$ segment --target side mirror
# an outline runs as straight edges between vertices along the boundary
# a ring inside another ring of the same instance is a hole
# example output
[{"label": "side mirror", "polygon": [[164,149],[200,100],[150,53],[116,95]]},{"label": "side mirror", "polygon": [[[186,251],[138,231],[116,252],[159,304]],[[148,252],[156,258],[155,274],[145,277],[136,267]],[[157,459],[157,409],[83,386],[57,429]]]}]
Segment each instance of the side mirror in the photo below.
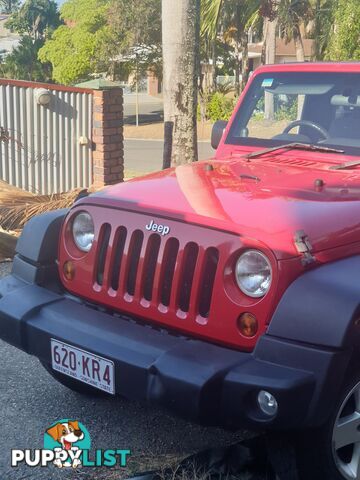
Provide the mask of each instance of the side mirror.
[{"label": "side mirror", "polygon": [[223,120],[218,120],[220,121],[216,121],[214,125],[213,125],[211,137],[211,144],[212,148],[216,150],[218,147],[225,129],[227,126],[228,122]]}]

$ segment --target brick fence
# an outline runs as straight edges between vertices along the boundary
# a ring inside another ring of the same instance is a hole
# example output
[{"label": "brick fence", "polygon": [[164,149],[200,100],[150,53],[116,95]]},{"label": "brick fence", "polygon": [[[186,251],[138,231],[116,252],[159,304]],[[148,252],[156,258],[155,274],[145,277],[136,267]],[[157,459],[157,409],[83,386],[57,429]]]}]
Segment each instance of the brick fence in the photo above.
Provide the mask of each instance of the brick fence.
[{"label": "brick fence", "polygon": [[124,177],[124,158],[123,135],[123,92],[121,88],[113,88],[109,90],[95,90],[93,94],[93,142],[94,146],[93,157],[93,182],[95,187],[114,184],[123,181]]}]

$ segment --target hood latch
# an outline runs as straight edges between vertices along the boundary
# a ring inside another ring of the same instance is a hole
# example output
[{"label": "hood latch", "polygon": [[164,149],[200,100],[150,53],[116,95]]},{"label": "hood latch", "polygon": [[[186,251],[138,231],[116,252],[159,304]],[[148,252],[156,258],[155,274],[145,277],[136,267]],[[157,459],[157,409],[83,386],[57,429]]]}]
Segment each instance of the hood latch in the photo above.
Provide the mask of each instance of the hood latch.
[{"label": "hood latch", "polygon": [[303,266],[306,266],[310,264],[315,262],[316,260],[312,253],[312,246],[309,239],[307,234],[303,230],[299,230],[295,232],[295,237],[294,239],[296,248],[299,254],[302,254],[303,257],[301,261]]}]

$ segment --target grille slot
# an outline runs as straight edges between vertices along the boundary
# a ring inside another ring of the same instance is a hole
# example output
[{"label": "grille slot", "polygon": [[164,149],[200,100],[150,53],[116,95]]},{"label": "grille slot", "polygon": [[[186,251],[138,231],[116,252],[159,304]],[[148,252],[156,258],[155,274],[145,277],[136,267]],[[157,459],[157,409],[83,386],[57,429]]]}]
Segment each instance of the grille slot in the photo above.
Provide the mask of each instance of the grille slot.
[{"label": "grille slot", "polygon": [[179,250],[179,241],[174,238],[170,238],[166,244],[165,249],[163,260],[163,270],[161,278],[160,292],[160,296],[161,302],[164,306],[169,306],[174,275],[176,262]]},{"label": "grille slot", "polygon": [[160,248],[161,240],[159,235],[151,235],[148,243],[145,257],[143,278],[142,281],[143,295],[146,300],[151,301],[152,297],[153,287],[155,274],[158,258]]},{"label": "grille slot", "polygon": [[109,241],[111,232],[111,226],[108,224],[104,224],[101,229],[100,236],[99,246],[97,258],[98,258],[96,265],[97,265],[95,279],[96,277],[96,281],[99,285],[103,285],[105,265],[106,260],[106,256],[109,245]]},{"label": "grille slot", "polygon": [[189,310],[191,293],[193,284],[193,279],[195,271],[196,264],[199,252],[199,248],[197,244],[193,242],[189,242],[185,247],[184,252],[184,256],[182,266],[181,279],[179,283],[179,289],[177,293],[178,303],[179,308],[184,312],[188,312]]},{"label": "grille slot", "polygon": [[212,247],[207,249],[205,253],[204,264],[204,269],[202,274],[201,283],[201,289],[199,303],[199,314],[205,318],[209,317],[211,303],[216,273],[217,271],[219,259],[219,252],[216,248],[212,248]]},{"label": "grille slot", "polygon": [[122,262],[124,251],[125,244],[127,236],[127,229],[122,226],[117,230],[115,239],[114,244],[115,253],[113,259],[112,271],[111,276],[111,288],[116,291],[118,290],[119,286],[119,279]]},{"label": "grille slot", "polygon": [[135,293],[136,282],[141,250],[143,242],[144,236],[143,232],[139,230],[135,230],[132,236],[130,245],[129,249],[128,264],[128,272],[126,285],[126,289],[128,294],[133,296]]}]

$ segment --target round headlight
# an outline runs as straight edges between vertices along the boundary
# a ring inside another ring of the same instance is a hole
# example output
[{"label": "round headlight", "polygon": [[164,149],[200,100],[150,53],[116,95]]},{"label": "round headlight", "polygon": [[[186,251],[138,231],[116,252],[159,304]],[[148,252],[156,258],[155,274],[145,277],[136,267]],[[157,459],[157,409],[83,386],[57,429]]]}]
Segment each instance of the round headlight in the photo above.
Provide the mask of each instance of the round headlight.
[{"label": "round headlight", "polygon": [[256,298],[264,296],[268,291],[271,285],[272,277],[272,272],[270,262],[264,254],[256,250],[249,250],[240,256],[236,264],[235,274],[237,283],[242,292],[251,297]]},{"label": "round headlight", "polygon": [[72,229],[74,241],[76,245],[81,251],[85,252],[89,252],[92,246],[94,239],[94,226],[93,221],[91,215],[85,212],[81,212],[74,218]]}]

